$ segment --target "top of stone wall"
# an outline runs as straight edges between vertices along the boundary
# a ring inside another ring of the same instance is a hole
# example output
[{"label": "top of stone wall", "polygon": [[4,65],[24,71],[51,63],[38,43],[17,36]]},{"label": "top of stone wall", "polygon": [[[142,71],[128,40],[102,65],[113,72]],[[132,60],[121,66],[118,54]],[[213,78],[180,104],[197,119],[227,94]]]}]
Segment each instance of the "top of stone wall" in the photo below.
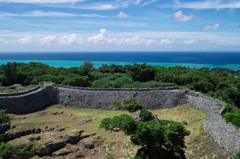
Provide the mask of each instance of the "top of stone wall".
[{"label": "top of stone wall", "polygon": [[151,91],[166,90],[187,90],[187,89],[179,87],[175,87],[159,88],[94,88],[80,87],[76,87],[64,85],[56,84],[52,84],[52,86],[53,86],[61,88],[76,89],[81,90],[96,91]]},{"label": "top of stone wall", "polygon": [[29,90],[21,92],[13,93],[0,93],[0,97],[14,96],[17,96],[27,94],[35,91],[39,89],[40,87],[41,86],[37,86]]},{"label": "top of stone wall", "polygon": [[15,85],[8,86],[0,87],[0,90],[7,90],[12,89],[20,90],[24,90],[28,89],[26,88],[20,84],[13,84]]}]

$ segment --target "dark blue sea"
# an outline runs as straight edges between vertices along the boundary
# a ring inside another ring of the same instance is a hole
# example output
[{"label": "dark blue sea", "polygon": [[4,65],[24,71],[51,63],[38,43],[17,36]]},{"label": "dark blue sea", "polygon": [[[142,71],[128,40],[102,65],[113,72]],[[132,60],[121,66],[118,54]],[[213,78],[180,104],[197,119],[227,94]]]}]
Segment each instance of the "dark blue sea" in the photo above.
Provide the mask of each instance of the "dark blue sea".
[{"label": "dark blue sea", "polygon": [[104,52],[84,52],[56,53],[58,52],[52,53],[42,53],[0,53],[0,64],[5,64],[8,62],[28,63],[32,61],[35,62],[41,62],[49,65],[55,67],[64,67],[66,68],[80,66],[84,63],[82,62],[91,60],[96,68],[102,66],[102,64],[107,64],[132,65],[135,63],[146,63],[150,65],[169,66],[184,66],[192,68],[195,67],[197,68],[206,67],[212,68],[217,67],[221,67],[236,70],[240,69],[240,52]]}]

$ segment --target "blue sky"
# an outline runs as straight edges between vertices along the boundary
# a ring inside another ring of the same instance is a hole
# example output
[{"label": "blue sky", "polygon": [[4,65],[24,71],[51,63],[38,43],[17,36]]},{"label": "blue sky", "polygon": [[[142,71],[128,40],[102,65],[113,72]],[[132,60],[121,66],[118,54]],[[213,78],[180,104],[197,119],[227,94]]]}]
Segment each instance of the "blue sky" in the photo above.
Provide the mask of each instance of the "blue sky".
[{"label": "blue sky", "polygon": [[58,51],[240,51],[240,0],[143,0],[0,0],[0,52],[27,52]]}]

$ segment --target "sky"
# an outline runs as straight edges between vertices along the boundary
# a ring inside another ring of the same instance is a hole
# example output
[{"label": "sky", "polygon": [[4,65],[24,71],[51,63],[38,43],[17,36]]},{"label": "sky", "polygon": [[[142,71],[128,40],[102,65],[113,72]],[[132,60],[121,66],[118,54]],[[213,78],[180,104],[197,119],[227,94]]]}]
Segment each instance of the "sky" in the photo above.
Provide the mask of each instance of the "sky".
[{"label": "sky", "polygon": [[240,0],[0,0],[0,52],[63,52],[106,51],[225,51],[240,52]]}]

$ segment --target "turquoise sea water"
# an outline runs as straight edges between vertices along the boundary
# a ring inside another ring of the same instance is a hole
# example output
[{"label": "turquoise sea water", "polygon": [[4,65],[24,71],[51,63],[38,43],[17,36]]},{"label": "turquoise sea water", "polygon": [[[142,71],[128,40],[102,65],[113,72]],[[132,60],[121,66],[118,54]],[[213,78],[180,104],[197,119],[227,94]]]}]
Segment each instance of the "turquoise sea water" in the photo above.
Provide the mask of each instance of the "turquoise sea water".
[{"label": "turquoise sea water", "polygon": [[135,63],[140,63],[138,64],[146,63],[150,65],[159,66],[183,66],[193,68],[199,68],[206,67],[213,68],[218,67],[227,68],[235,70],[240,70],[240,52],[228,53],[230,52],[167,52],[110,52],[104,53],[100,52],[96,52],[62,53],[48,53],[0,53],[0,64],[6,64],[9,62],[25,63],[34,62],[40,62],[48,65],[52,67],[63,67],[67,68],[74,67],[78,67],[82,65],[84,61],[88,61],[90,60],[94,63],[94,67],[97,68],[105,64],[109,65],[113,64],[122,65],[132,65]]},{"label": "turquoise sea water", "polygon": [[[0,60],[0,65],[5,64],[6,64],[9,62],[25,63],[36,62],[40,62],[44,64],[46,64],[52,67],[62,67],[67,68],[74,67],[78,67],[82,65],[83,65],[84,61],[51,61],[33,60]],[[169,67],[176,66],[180,66],[194,68],[194,67],[198,69],[199,68],[205,67],[214,68],[218,67],[227,68],[235,70],[240,70],[240,65],[238,64],[217,65],[215,64],[200,64],[182,63],[155,63],[147,62],[147,64],[155,66],[165,66]],[[93,61],[95,69],[102,66],[102,64],[112,65],[110,64],[125,65],[132,65],[135,63],[143,64],[142,63],[144,62],[119,62],[97,61]]]}]

